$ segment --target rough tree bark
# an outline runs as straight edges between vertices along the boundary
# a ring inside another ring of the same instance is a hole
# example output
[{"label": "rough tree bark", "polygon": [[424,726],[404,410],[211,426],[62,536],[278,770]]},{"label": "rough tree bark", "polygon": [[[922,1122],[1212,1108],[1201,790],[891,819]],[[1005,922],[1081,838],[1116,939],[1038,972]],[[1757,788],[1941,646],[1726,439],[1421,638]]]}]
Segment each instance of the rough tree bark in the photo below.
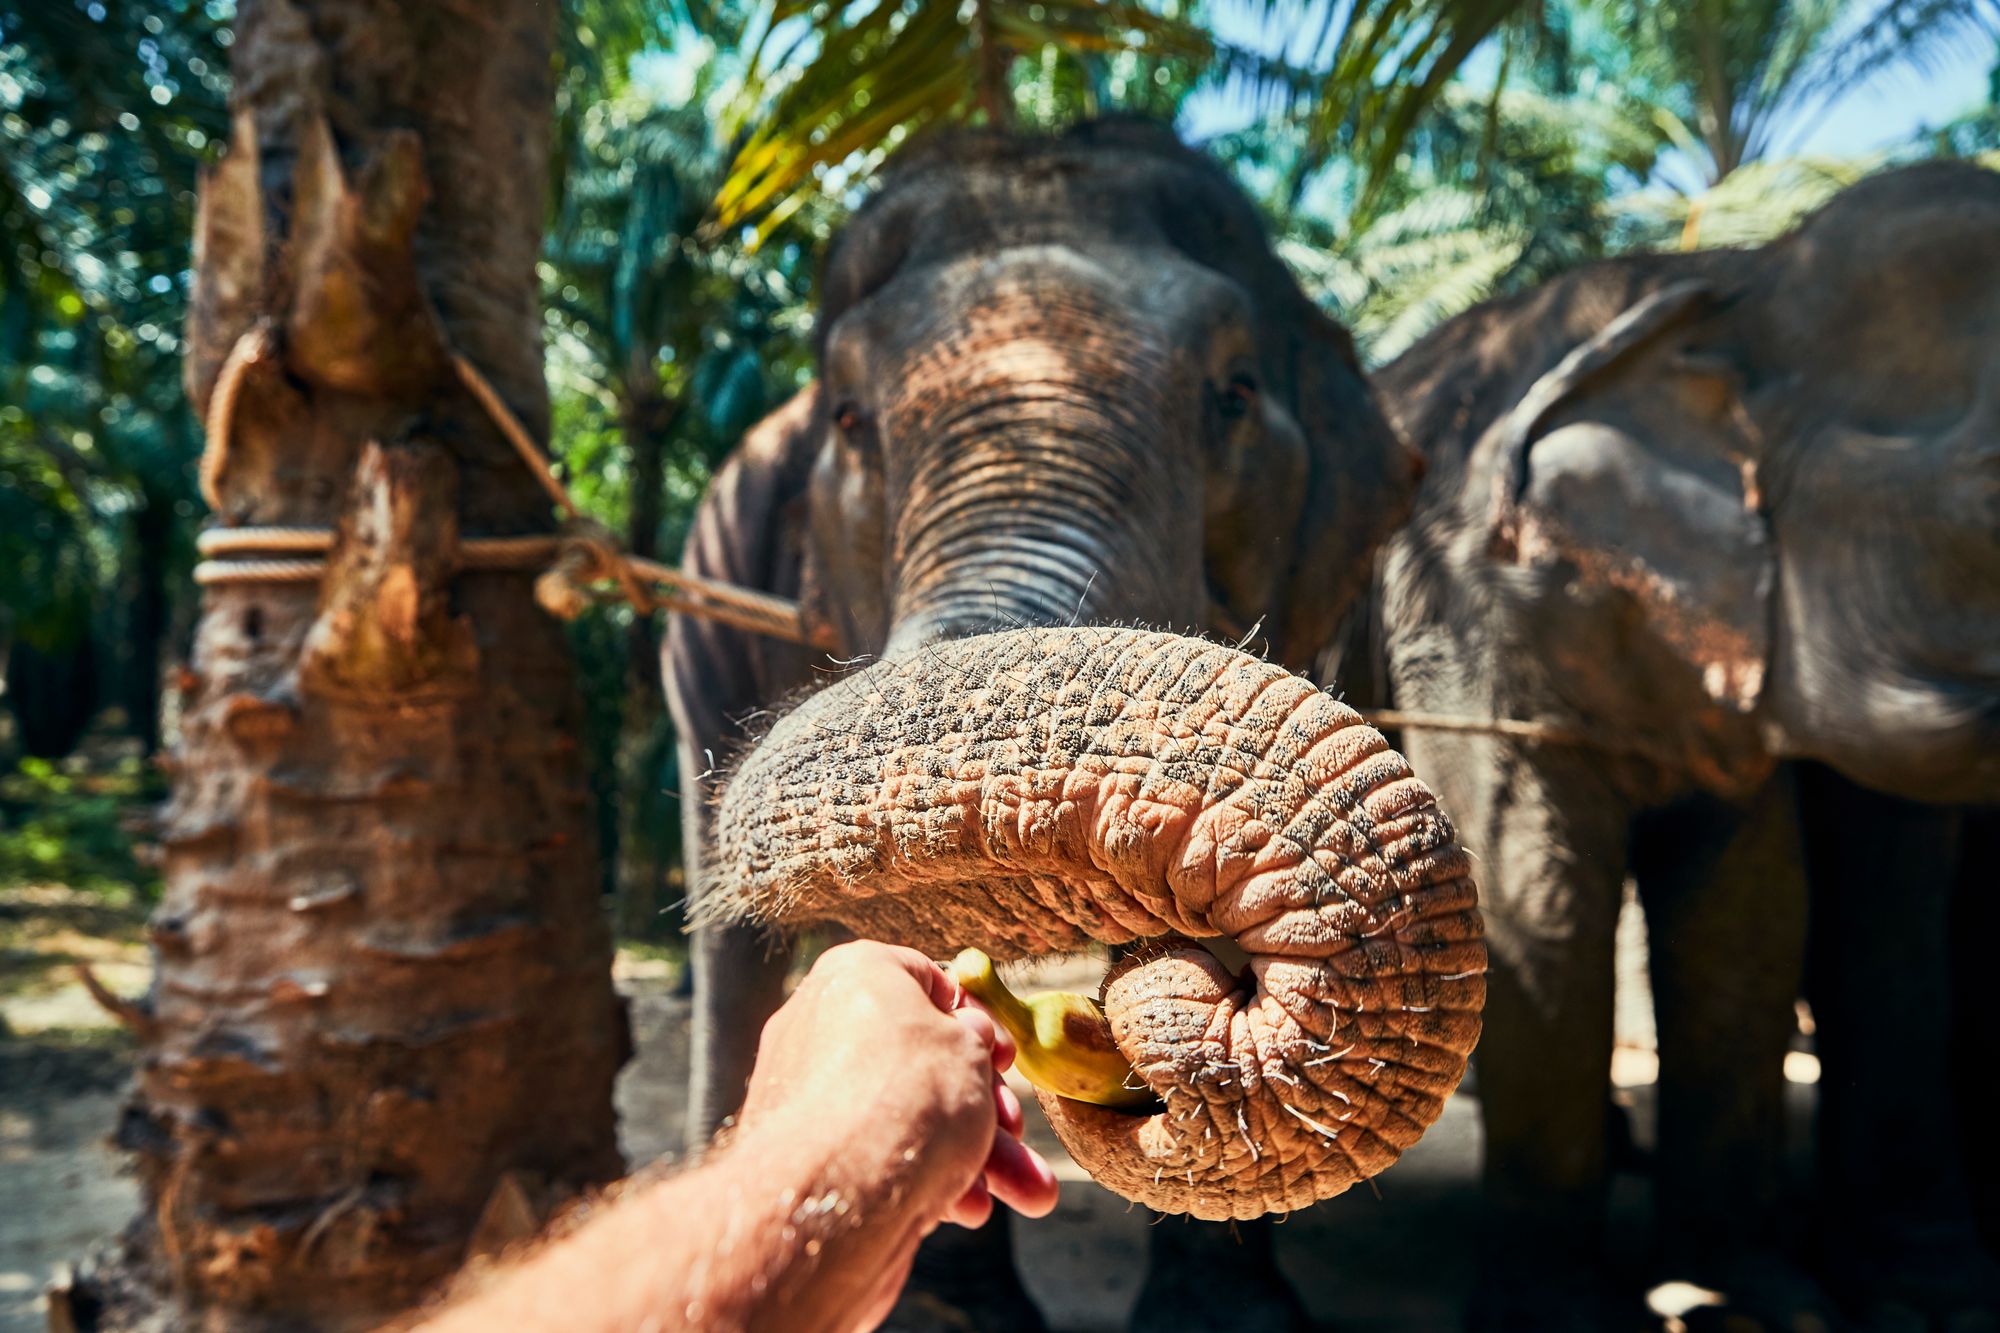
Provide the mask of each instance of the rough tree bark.
[{"label": "rough tree bark", "polygon": [[205,410],[227,349],[253,328],[267,339],[238,396],[219,524],[332,527],[337,534],[321,583],[222,584],[206,595],[164,827],[166,894],[151,926],[157,965],[122,1142],[137,1151],[145,1201],[115,1265],[69,1309],[82,1314],[108,1290],[175,1327],[344,1329],[366,1326],[418,1299],[458,1265],[474,1239],[526,1228],[554,1198],[617,1174],[611,1082],[627,1048],[622,1009],[612,990],[578,731],[580,705],[561,633],[536,607],[528,574],[458,571],[456,535],[538,532],[550,519],[537,485],[455,378],[446,347],[468,356],[533,431],[546,423],[534,266],[543,221],[553,6],[542,0],[244,0],[236,32],[233,145],[203,184],[187,375],[195,402]]}]

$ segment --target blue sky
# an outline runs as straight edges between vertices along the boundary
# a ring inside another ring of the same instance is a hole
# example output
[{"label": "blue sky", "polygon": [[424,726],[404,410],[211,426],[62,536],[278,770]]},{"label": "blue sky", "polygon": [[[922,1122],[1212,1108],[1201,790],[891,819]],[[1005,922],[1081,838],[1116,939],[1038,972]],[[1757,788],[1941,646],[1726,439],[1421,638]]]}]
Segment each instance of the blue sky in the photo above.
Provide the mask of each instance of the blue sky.
[{"label": "blue sky", "polygon": [[[1994,52],[1954,51],[1940,67],[1927,71],[1897,69],[1884,74],[1831,106],[1795,152],[1849,155],[1906,139],[1921,127],[1940,124],[1985,101]],[[1780,152],[1793,146],[1780,143]]]}]

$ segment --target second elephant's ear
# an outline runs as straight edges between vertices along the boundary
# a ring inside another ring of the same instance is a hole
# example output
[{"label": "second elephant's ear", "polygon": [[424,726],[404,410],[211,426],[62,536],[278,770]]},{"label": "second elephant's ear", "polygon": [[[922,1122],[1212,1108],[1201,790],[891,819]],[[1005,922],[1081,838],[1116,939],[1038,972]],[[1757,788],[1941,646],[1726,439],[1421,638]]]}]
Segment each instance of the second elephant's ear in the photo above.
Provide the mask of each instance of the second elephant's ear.
[{"label": "second elephant's ear", "polygon": [[1636,609],[1638,631],[1685,667],[1698,694],[1731,713],[1749,713],[1760,698],[1769,661],[1775,560],[1756,480],[1755,450],[1731,360],[1700,347],[1703,322],[1726,304],[1706,283],[1684,281],[1634,304],[1535,383],[1489,437],[1494,458],[1490,545],[1495,557],[1528,566],[1562,562],[1576,587],[1623,594]]},{"label": "second elephant's ear", "polygon": [[1713,310],[1719,299],[1708,283],[1686,280],[1664,288],[1633,304],[1591,337],[1570,351],[1557,366],[1537,380],[1505,417],[1500,427],[1490,522],[1492,548],[1501,555],[1517,547],[1520,498],[1528,482],[1528,452],[1547,419],[1596,382],[1667,335]]}]

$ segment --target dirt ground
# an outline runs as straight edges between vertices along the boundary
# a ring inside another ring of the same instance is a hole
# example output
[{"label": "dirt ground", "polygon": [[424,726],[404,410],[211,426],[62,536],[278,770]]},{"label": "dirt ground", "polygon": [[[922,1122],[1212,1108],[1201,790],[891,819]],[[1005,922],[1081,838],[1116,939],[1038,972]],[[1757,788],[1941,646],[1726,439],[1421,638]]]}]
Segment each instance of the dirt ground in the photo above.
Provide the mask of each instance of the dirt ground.
[{"label": "dirt ground", "polygon": [[[127,1069],[128,1047],[69,976],[67,961],[87,958],[113,988],[136,993],[146,979],[136,913],[57,893],[35,900],[0,896],[0,1267],[0,1333],[22,1333],[42,1327],[39,1292],[59,1264],[76,1258],[131,1216],[137,1194],[118,1154],[107,1145]],[[1360,1189],[1289,1219],[1278,1232],[1280,1261],[1318,1320],[1345,1333],[1447,1329],[1469,1286],[1479,1133],[1475,1092],[1454,1097],[1439,1125],[1371,1190]],[[1051,1219],[1015,1229],[1025,1281],[1058,1329],[1120,1330],[1143,1273],[1150,1216],[1090,1183],[1067,1159],[1031,1109],[1031,1127],[1064,1183],[1062,1203]],[[672,994],[673,967],[668,962],[620,954],[619,986],[632,1000],[638,1056],[620,1080],[619,1103],[627,1158],[637,1163],[680,1152],[687,1042],[688,1003]],[[1613,1074],[1631,1104],[1642,1143],[1651,1133],[1652,1029],[1644,972],[1643,925],[1630,911],[1621,930],[1619,1044]],[[1614,1200],[1614,1249],[1637,1270],[1647,1187],[1638,1177],[1621,1177]],[[1095,987],[1094,963],[1073,959],[1022,980],[1026,989]],[[1802,1112],[1811,1090],[1795,1085]]]}]

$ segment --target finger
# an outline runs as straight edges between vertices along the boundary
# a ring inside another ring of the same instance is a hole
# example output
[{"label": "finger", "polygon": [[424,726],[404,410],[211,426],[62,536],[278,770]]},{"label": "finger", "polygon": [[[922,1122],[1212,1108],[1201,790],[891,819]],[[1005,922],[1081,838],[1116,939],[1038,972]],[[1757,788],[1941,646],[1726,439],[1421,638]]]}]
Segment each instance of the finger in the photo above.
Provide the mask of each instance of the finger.
[{"label": "finger", "polygon": [[979,1178],[946,1210],[945,1220],[968,1229],[977,1229],[990,1220],[993,1208],[994,1196],[984,1178]]},{"label": "finger", "polygon": [[893,961],[910,974],[924,989],[932,1004],[941,1011],[951,1012],[958,1006],[961,996],[957,982],[930,959],[917,950],[902,946],[884,946]]},{"label": "finger", "polygon": [[996,1072],[994,1077],[996,1110],[999,1127],[1006,1134],[1019,1139],[1024,1131],[1024,1109],[1018,1096]]},{"label": "finger", "polygon": [[991,1052],[1005,1039],[1004,1033],[985,1010],[975,1007],[965,1007],[951,1011],[951,1017],[976,1035],[985,1049]]},{"label": "finger", "polygon": [[954,1010],[954,1017],[975,1013],[985,1016],[994,1027],[996,1036],[991,1046],[993,1067],[998,1072],[1003,1072],[1012,1066],[1016,1056],[1016,1047],[1013,1037],[993,1019],[989,1011],[971,995],[964,995],[961,1000],[959,1009]]},{"label": "finger", "polygon": [[1050,1165],[1035,1151],[1010,1135],[997,1135],[982,1175],[993,1196],[1027,1218],[1043,1217],[1052,1211],[1057,1201],[1058,1185]]}]

